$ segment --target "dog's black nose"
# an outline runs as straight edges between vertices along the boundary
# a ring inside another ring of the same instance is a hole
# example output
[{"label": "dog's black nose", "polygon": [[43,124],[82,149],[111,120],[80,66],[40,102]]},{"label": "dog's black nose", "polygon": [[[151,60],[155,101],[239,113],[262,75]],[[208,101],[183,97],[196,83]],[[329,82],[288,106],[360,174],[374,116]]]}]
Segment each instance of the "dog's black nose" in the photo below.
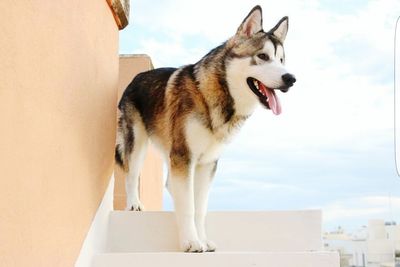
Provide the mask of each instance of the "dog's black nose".
[{"label": "dog's black nose", "polygon": [[289,73],[285,73],[287,74],[282,75],[282,79],[286,86],[291,87],[296,81],[296,80],[295,76]]}]

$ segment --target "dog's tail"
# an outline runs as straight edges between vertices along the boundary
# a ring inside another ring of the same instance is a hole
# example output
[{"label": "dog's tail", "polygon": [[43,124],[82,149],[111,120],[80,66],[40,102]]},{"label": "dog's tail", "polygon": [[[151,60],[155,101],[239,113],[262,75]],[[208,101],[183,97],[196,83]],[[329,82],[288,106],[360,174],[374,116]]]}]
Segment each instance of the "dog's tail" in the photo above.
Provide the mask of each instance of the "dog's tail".
[{"label": "dog's tail", "polygon": [[116,144],[115,149],[115,162],[122,168],[124,168],[124,162],[122,154],[120,150],[120,144]]},{"label": "dog's tail", "polygon": [[128,167],[128,161],[125,147],[124,129],[123,130],[124,125],[123,121],[123,117],[119,117],[118,124],[117,132],[117,136],[115,150],[115,163],[119,166],[126,172],[128,172],[129,168]]},{"label": "dog's tail", "polygon": [[115,162],[124,172],[128,172],[129,170],[129,166],[127,156],[125,152],[124,146],[125,145],[117,142],[116,146],[115,147]]}]

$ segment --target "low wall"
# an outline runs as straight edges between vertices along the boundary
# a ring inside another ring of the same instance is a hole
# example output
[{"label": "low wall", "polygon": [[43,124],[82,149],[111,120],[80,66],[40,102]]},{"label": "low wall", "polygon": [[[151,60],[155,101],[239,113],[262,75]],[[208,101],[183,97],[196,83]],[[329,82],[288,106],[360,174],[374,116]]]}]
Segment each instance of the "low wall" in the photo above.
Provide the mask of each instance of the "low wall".
[{"label": "low wall", "polygon": [[[163,183],[162,179],[163,171],[161,157],[150,143],[147,153],[143,168],[142,169],[140,181],[140,198],[146,210],[151,211],[157,211],[162,209],[162,193]],[[138,73],[149,70],[153,68],[150,58],[145,55],[122,55],[120,58],[120,75],[118,97],[119,100],[127,86]],[[125,178],[123,173],[119,167],[115,167],[115,174],[114,201],[114,208],[118,210],[125,209],[126,203],[125,182]]]}]

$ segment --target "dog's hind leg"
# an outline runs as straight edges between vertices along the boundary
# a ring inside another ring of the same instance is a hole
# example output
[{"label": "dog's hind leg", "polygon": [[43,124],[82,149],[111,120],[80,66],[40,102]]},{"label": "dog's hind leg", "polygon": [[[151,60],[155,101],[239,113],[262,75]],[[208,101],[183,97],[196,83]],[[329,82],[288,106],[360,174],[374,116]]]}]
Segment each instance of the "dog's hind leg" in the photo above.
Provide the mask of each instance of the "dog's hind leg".
[{"label": "dog's hind leg", "polygon": [[195,171],[194,178],[195,218],[195,222],[197,231],[199,238],[207,247],[207,251],[216,251],[216,245],[212,241],[208,240],[206,233],[205,226],[205,221],[207,212],[208,200],[210,186],[214,176],[216,169],[217,165],[217,161],[210,163],[197,165]]},{"label": "dog's hind leg", "polygon": [[144,208],[139,199],[139,177],[141,168],[145,157],[148,141],[147,133],[141,120],[136,116],[131,116],[136,118],[135,120],[127,119],[124,115],[119,119],[119,124],[117,136],[116,161],[121,165],[125,172],[126,206],[126,210],[140,211]]},{"label": "dog's hind leg", "polygon": [[131,154],[129,158],[129,171],[126,177],[125,185],[126,189],[126,210],[137,211],[142,211],[144,208],[140,201],[139,196],[139,186],[140,172],[145,158],[147,147],[148,141],[148,137],[142,122],[135,122],[135,125],[133,126],[134,138],[134,146]]}]

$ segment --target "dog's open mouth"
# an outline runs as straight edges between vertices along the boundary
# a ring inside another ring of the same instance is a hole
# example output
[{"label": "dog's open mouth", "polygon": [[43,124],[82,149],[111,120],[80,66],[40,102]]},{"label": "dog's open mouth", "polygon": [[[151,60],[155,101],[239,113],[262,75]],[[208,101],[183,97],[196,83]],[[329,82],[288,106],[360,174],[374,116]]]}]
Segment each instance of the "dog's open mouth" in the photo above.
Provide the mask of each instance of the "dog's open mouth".
[{"label": "dog's open mouth", "polygon": [[[281,110],[281,105],[277,96],[276,97],[275,89],[273,89],[266,87],[263,83],[258,80],[254,78],[249,77],[248,79],[247,77],[247,82],[250,88],[258,97],[260,102],[268,109],[272,110],[272,111],[275,115],[279,115],[281,113],[282,109]],[[288,90],[279,88],[281,91],[285,92]]]}]

